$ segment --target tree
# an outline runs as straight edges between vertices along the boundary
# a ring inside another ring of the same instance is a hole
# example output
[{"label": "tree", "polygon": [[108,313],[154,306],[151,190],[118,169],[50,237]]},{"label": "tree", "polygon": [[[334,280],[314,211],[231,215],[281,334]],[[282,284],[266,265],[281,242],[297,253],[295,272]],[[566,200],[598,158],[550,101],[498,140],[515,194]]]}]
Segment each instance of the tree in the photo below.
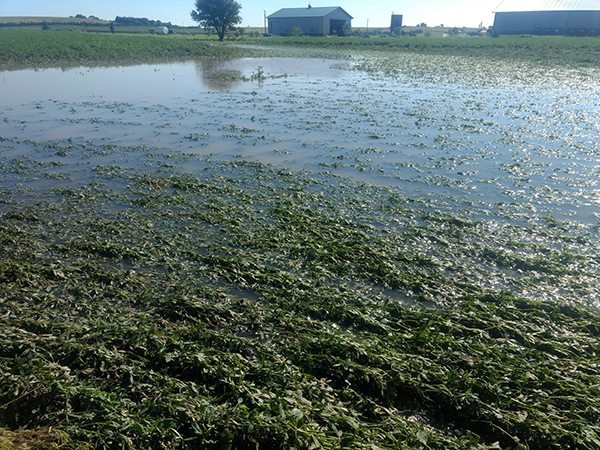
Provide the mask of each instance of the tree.
[{"label": "tree", "polygon": [[204,27],[211,27],[215,29],[219,37],[219,41],[223,41],[226,30],[237,24],[241,23],[242,19],[239,14],[242,6],[235,0],[196,0],[195,6],[195,10],[192,10],[191,15],[192,19]]},{"label": "tree", "polygon": [[341,31],[340,36],[349,36],[352,34],[352,30],[351,25],[350,23],[345,23],[342,27]]}]

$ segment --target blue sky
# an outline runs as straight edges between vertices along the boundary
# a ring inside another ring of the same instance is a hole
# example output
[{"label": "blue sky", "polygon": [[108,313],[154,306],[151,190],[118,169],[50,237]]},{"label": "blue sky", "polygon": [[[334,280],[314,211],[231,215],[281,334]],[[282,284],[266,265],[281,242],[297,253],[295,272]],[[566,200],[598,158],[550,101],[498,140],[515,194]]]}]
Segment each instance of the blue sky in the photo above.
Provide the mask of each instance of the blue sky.
[{"label": "blue sky", "polygon": [[[365,27],[368,21],[369,27],[389,27],[391,12],[403,15],[404,25],[416,25],[423,22],[430,26],[439,25],[477,27],[481,21],[485,27],[493,24],[493,11],[503,0],[422,0],[418,2],[410,2],[394,0],[379,0],[373,3],[362,0],[312,0],[312,7],[327,6],[340,6],[355,18],[351,24],[356,27]],[[194,8],[195,0],[165,0],[161,1],[145,0],[0,0],[0,16],[73,16],[77,14],[91,15],[110,20],[117,16],[145,17],[149,19],[160,20],[179,25],[193,25],[189,12]],[[310,1],[294,0],[237,0],[242,6],[242,26],[263,26],[264,10],[268,15],[282,8],[307,6]]]}]

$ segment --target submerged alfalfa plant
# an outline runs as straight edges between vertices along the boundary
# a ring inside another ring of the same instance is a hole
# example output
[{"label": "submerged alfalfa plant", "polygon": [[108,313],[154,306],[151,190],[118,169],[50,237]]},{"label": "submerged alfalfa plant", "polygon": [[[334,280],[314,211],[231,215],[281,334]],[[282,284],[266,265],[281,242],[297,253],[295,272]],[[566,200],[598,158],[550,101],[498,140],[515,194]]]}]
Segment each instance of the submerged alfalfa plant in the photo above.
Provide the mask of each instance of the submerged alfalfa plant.
[{"label": "submerged alfalfa plant", "polygon": [[[595,448],[598,437],[598,388],[600,377],[593,358],[600,331],[600,322],[577,297],[596,290],[587,280],[596,279],[595,243],[586,230],[545,219],[534,227],[497,220],[477,220],[465,214],[439,212],[433,200],[409,198],[402,191],[295,173],[261,163],[242,161],[205,162],[200,173],[161,172],[164,168],[139,173],[111,165],[93,166],[94,182],[80,186],[73,180],[23,204],[14,204],[0,212],[0,287],[3,293],[0,309],[0,421],[11,429],[49,427],[98,448],[174,448],[195,446],[205,448],[369,448],[511,448],[556,447]],[[533,286],[540,292],[561,291],[562,301],[538,299],[520,292]],[[147,156],[147,148],[122,149]]]}]

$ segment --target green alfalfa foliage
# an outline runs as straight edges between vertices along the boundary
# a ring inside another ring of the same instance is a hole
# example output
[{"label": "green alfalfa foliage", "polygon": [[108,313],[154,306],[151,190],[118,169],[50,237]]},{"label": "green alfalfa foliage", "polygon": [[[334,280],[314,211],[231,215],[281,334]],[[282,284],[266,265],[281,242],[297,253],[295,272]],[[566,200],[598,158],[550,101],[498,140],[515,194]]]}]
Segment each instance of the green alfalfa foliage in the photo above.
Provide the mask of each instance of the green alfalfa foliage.
[{"label": "green alfalfa foliage", "polygon": [[[479,286],[482,269],[467,265],[468,258],[496,254],[482,250],[502,244],[506,236],[525,242],[531,230],[514,226],[495,234],[498,241],[483,245],[491,225],[414,206],[414,202],[366,187],[334,186],[257,164],[223,165],[201,175],[121,175],[128,180],[122,193],[108,193],[98,185],[55,190],[54,204],[42,200],[31,208],[19,207],[2,211],[0,281],[3,297],[0,306],[0,421],[11,428],[53,427],[97,448],[256,448],[346,448],[494,448],[597,447],[600,375],[593,358],[600,333],[600,320],[581,306],[567,302],[542,302]],[[554,259],[550,246],[503,246],[515,249],[514,258],[529,258],[542,251]],[[593,269],[592,261],[582,253],[565,261]],[[401,227],[380,227],[391,215]],[[567,242],[564,230],[554,230],[556,242]],[[396,301],[390,291],[413,302]],[[501,263],[495,255],[485,263]]]}]

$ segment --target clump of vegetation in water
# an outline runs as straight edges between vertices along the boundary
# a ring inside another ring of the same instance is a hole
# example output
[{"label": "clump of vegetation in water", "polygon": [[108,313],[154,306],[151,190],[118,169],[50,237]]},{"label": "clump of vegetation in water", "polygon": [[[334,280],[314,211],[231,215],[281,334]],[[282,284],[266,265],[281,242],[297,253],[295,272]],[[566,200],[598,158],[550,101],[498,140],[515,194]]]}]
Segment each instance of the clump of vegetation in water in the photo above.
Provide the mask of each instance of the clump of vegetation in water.
[{"label": "clump of vegetation in water", "polygon": [[[85,185],[68,179],[46,179],[51,188],[25,189],[30,175],[4,168],[4,177],[19,180],[20,188],[8,189],[0,215],[0,323],[0,425],[15,430],[52,430],[71,448],[427,448],[597,448],[600,443],[600,373],[596,362],[600,320],[582,299],[596,294],[597,264],[590,233],[549,219],[533,227],[497,220],[475,221],[466,216],[443,213],[389,189],[302,174],[244,160],[235,162],[202,162],[203,168],[186,174],[173,167],[145,173],[105,166],[93,167],[94,179]],[[563,301],[540,301],[522,294],[522,288],[564,292]],[[542,233],[549,238],[543,244],[536,238]]]}]

